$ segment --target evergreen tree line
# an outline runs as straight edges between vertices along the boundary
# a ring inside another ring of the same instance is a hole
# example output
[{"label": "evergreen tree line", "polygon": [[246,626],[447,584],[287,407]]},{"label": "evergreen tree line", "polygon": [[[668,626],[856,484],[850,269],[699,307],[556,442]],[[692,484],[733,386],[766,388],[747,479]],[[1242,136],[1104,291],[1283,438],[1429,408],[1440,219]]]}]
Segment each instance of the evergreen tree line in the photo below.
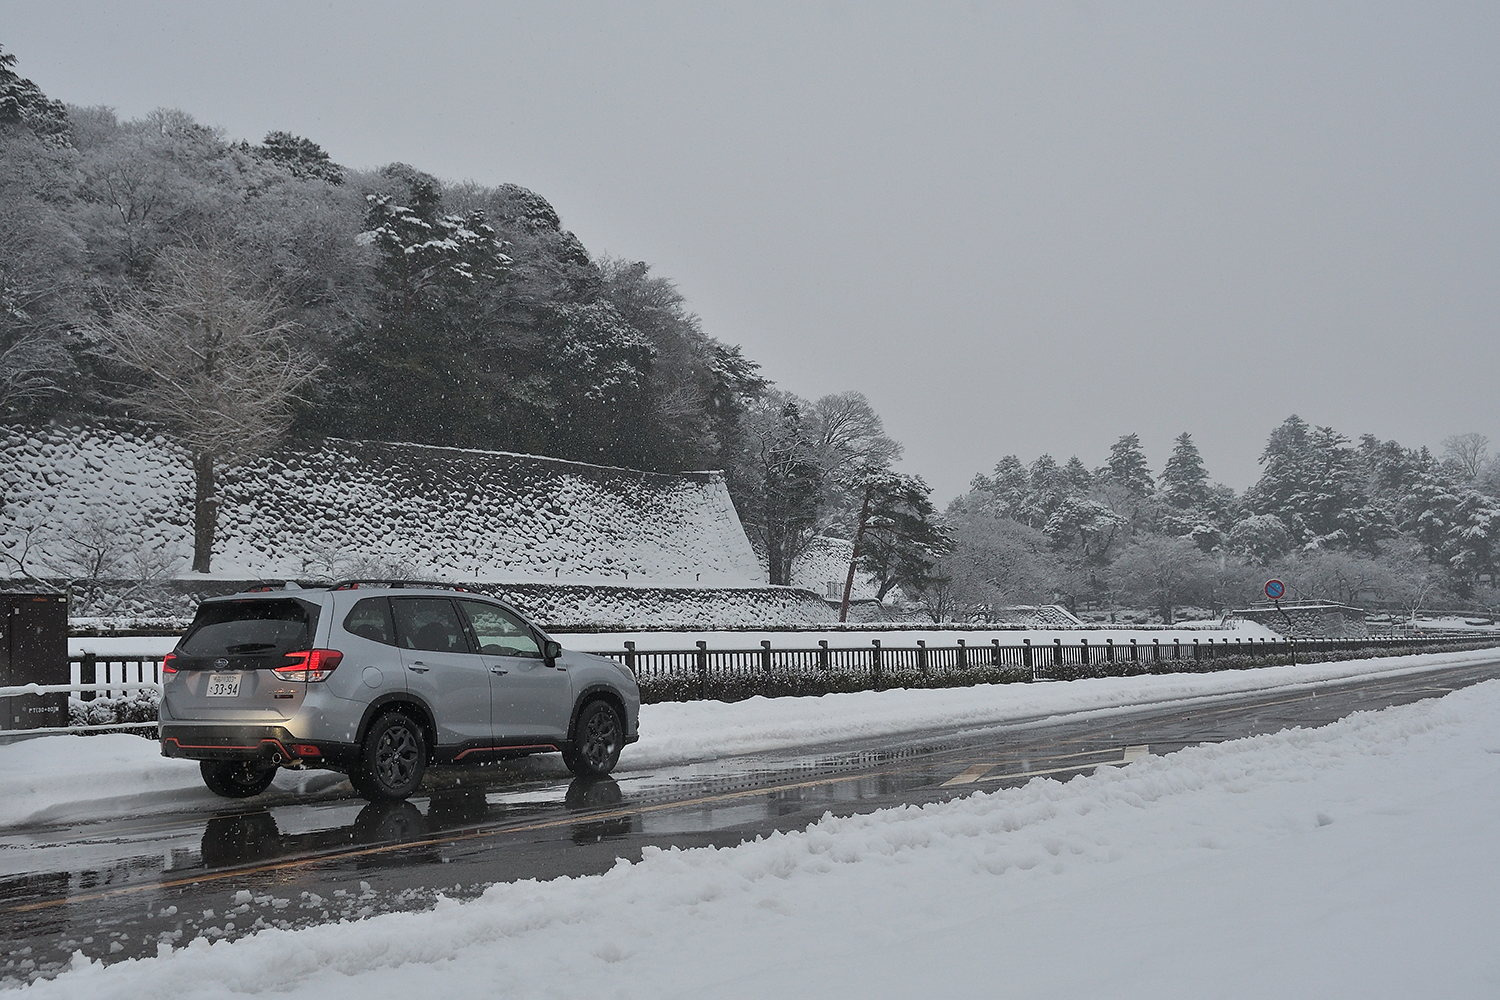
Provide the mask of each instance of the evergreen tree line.
[{"label": "evergreen tree line", "polygon": [[1125,434],[1115,443],[1104,466],[1090,471],[1076,456],[1062,465],[1046,454],[1027,465],[1008,455],[949,506],[943,518],[952,548],[927,574],[923,596],[936,617],[985,618],[994,607],[1059,599],[1071,605],[1148,607],[1169,623],[1180,605],[1217,610],[1255,600],[1264,581],[1274,575],[1288,583],[1291,597],[1334,600],[1410,611],[1441,604],[1493,608],[1500,600],[1494,583],[1500,567],[1500,461],[1489,458],[1486,438],[1468,433],[1446,439],[1442,456],[1364,434],[1356,444],[1330,427],[1315,427],[1293,414],[1272,432],[1262,455],[1260,480],[1242,494],[1212,481],[1190,433],[1180,434],[1161,472],[1153,476],[1137,434]]}]

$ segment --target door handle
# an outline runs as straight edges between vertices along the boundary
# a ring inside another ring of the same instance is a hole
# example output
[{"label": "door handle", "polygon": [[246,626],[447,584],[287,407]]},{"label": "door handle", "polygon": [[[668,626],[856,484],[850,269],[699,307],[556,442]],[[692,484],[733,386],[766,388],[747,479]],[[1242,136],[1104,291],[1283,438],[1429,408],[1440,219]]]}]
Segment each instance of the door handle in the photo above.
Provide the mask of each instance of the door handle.
[{"label": "door handle", "polygon": [[504,667],[492,666],[489,671],[495,675],[502,675],[508,672]]},{"label": "door handle", "polygon": [[428,672],[430,668],[424,665],[419,661],[412,664],[407,668],[415,672],[422,673]]}]

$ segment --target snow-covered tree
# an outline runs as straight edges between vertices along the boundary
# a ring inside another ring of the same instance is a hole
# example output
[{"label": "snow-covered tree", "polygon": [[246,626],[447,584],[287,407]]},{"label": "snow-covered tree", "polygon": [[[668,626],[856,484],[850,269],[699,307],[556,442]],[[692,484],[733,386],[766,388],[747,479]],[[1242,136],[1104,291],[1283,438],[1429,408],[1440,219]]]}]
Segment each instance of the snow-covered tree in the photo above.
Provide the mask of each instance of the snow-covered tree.
[{"label": "snow-covered tree", "polygon": [[770,584],[789,585],[793,564],[815,534],[823,488],[818,439],[807,425],[800,400],[789,394],[771,391],[750,406],[745,419],[746,454],[739,478],[743,485],[735,501],[742,521],[766,555]]},{"label": "snow-covered tree", "polygon": [[1013,604],[1040,603],[1050,599],[1055,561],[1044,533],[961,497],[950,506],[944,518],[951,541],[951,550],[940,559],[928,578],[935,583],[927,599],[937,612],[936,621],[959,613],[970,620],[991,621],[996,609]]},{"label": "snow-covered tree", "polygon": [[1123,434],[1110,450],[1110,454],[1102,473],[1111,482],[1138,496],[1144,497],[1154,493],[1155,486],[1149,466],[1137,433]]},{"label": "snow-covered tree", "polygon": [[949,539],[937,520],[930,498],[930,489],[921,478],[880,469],[864,476],[859,519],[854,536],[851,561],[845,584],[840,620],[845,620],[856,568],[862,569],[874,578],[877,589],[876,598],[881,601],[897,585],[919,593],[936,562],[950,550]]},{"label": "snow-covered tree", "polygon": [[1073,495],[1065,498],[1055,509],[1042,529],[1056,551],[1073,553],[1081,562],[1092,565],[1105,565],[1111,557],[1113,547],[1127,536],[1130,521],[1103,502],[1086,497]]},{"label": "snow-covered tree", "polygon": [[1471,482],[1479,479],[1488,462],[1488,439],[1485,435],[1471,432],[1447,437],[1442,442],[1444,456],[1466,480]]},{"label": "snow-covered tree", "polygon": [[253,147],[251,151],[256,158],[278,165],[299,178],[322,180],[334,185],[343,184],[345,173],[343,168],[333,162],[327,152],[315,141],[283,131],[272,131],[266,135],[261,145]]},{"label": "snow-covered tree", "polygon": [[1281,518],[1266,513],[1247,517],[1235,523],[1228,534],[1226,542],[1228,550],[1236,556],[1264,567],[1281,558],[1290,550],[1292,543],[1291,535]]},{"label": "snow-covered tree", "polygon": [[107,358],[135,377],[120,397],[134,415],[163,424],[191,456],[194,475],[194,572],[210,571],[218,509],[216,475],[220,468],[268,451],[291,424],[293,395],[319,371],[316,360],[287,346],[290,323],[280,317],[280,305],[271,294],[248,294],[244,277],[220,248],[204,246],[163,252],[158,261],[155,279],[148,290],[128,295],[93,332]]},{"label": "snow-covered tree", "polygon": [[1190,601],[1204,599],[1212,588],[1213,566],[1206,556],[1186,539],[1151,536],[1139,539],[1127,547],[1110,569],[1111,578],[1121,593],[1158,610],[1166,625],[1175,622],[1175,608]]},{"label": "snow-covered tree", "polygon": [[33,81],[18,76],[14,68],[17,61],[14,55],[3,51],[0,45],[0,128],[11,126],[24,128],[45,141],[60,144],[68,142],[69,122],[66,106],[60,101],[48,98]]},{"label": "snow-covered tree", "polygon": [[1199,451],[1188,432],[1184,432],[1175,439],[1174,449],[1159,477],[1163,499],[1171,506],[1180,510],[1186,510],[1205,505],[1209,496],[1208,475]]},{"label": "snow-covered tree", "polygon": [[1354,549],[1367,552],[1376,552],[1379,540],[1391,534],[1392,526],[1387,513],[1369,499],[1366,479],[1347,438],[1329,427],[1311,427],[1294,414],[1272,433],[1261,459],[1263,470],[1260,480],[1247,492],[1246,501],[1251,513],[1275,515],[1283,519],[1296,544],[1304,548]]}]

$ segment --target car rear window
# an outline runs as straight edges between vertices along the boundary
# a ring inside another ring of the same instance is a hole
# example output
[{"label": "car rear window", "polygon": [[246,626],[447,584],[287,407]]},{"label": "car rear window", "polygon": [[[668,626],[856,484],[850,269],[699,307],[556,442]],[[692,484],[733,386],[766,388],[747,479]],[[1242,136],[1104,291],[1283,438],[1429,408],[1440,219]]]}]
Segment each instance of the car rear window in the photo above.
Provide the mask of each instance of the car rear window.
[{"label": "car rear window", "polygon": [[277,656],[291,651],[308,649],[316,629],[319,607],[296,599],[270,600],[221,601],[202,604],[191,626],[178,646],[180,655],[192,657],[225,656]]},{"label": "car rear window", "polygon": [[344,630],[354,635],[388,645],[396,645],[396,639],[388,599],[383,597],[362,599],[356,603],[344,620]]}]

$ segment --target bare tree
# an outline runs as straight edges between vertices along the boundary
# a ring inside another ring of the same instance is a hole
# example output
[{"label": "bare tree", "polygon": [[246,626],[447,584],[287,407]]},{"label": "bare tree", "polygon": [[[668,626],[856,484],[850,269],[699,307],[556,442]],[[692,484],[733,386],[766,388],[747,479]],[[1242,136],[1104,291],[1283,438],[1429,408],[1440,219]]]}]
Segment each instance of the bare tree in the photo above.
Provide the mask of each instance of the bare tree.
[{"label": "bare tree", "polygon": [[1054,576],[1047,538],[1041,531],[973,504],[949,508],[948,520],[953,539],[953,549],[939,561],[933,575],[942,583],[939,593],[927,596],[930,604],[934,598],[948,601],[949,613],[960,607],[967,609],[970,620],[993,621],[996,609],[1012,604],[1037,602],[1050,594]]},{"label": "bare tree", "polygon": [[1112,567],[1112,574],[1122,591],[1157,608],[1165,624],[1174,624],[1176,607],[1203,594],[1210,587],[1211,563],[1197,547],[1185,539],[1151,536],[1131,544]]},{"label": "bare tree", "polygon": [[37,566],[35,549],[46,540],[51,533],[46,523],[41,521],[21,523],[12,520],[8,517],[0,535],[0,566],[10,567],[7,576],[21,578],[29,585],[43,587],[52,592],[60,592],[59,588],[39,575],[45,571]]},{"label": "bare tree", "polygon": [[216,470],[262,454],[275,445],[290,424],[293,395],[321,369],[311,356],[292,349],[285,339],[293,324],[280,318],[280,306],[273,293],[251,294],[243,291],[250,283],[217,245],[163,252],[156,264],[157,279],[146,291],[130,294],[94,332],[104,344],[107,355],[141,377],[136,384],[124,388],[120,397],[141,417],[164,424],[190,455],[194,473],[194,572],[209,572],[217,521]]},{"label": "bare tree", "polygon": [[1473,432],[1446,437],[1442,442],[1443,452],[1446,458],[1455,463],[1468,479],[1473,480],[1478,478],[1486,465],[1488,454],[1488,439],[1485,435]]},{"label": "bare tree", "polygon": [[817,460],[822,472],[824,495],[821,499],[816,532],[851,537],[857,532],[864,499],[864,482],[873,474],[886,470],[901,456],[902,447],[885,434],[882,420],[862,393],[844,392],[821,397],[808,408],[808,428],[815,441]]},{"label": "bare tree", "polygon": [[77,524],[63,534],[61,567],[69,577],[69,588],[76,599],[75,614],[97,612],[108,582],[119,574],[125,560],[119,524],[95,511],[87,515]]}]

